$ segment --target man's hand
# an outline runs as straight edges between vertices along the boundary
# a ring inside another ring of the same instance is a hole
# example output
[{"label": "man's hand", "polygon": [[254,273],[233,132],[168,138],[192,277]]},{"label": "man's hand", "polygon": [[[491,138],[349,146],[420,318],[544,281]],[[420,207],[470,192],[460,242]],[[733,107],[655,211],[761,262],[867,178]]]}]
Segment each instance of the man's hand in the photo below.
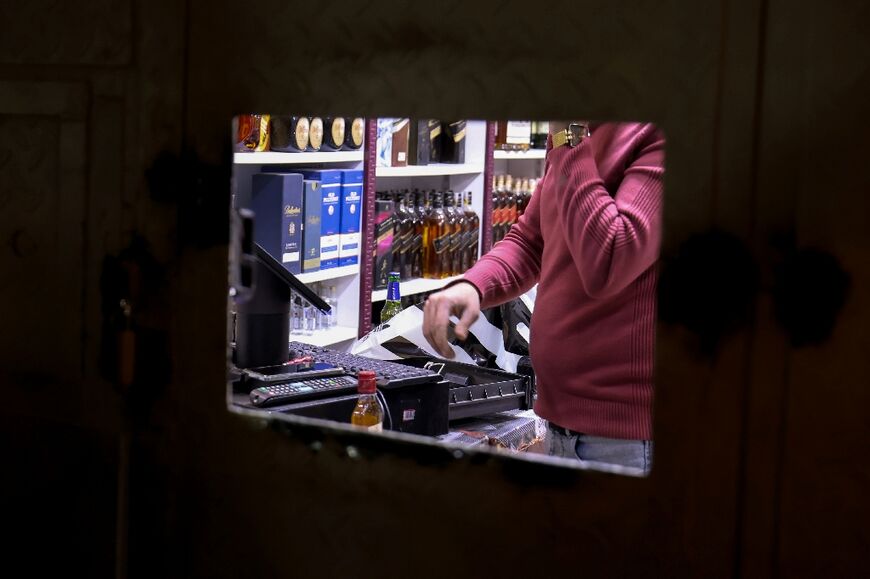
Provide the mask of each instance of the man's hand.
[{"label": "man's hand", "polygon": [[448,359],[453,359],[453,351],[447,339],[447,330],[449,326],[449,317],[456,314],[460,319],[455,328],[455,334],[459,339],[464,340],[468,337],[468,327],[475,322],[480,312],[480,297],[475,287],[469,282],[461,282],[429,296],[424,307],[423,334],[431,346],[441,355]]}]

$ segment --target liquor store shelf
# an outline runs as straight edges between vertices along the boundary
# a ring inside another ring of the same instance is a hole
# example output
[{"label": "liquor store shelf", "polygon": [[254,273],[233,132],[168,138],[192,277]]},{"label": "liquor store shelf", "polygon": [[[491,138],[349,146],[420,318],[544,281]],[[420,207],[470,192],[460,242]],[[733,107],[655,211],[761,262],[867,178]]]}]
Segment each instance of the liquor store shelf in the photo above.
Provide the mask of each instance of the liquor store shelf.
[{"label": "liquor store shelf", "polygon": [[234,153],[234,164],[251,164],[255,165],[276,164],[281,165],[350,162],[360,162],[364,159],[362,151],[338,151],[334,152],[306,152],[298,153],[264,152]]},{"label": "liquor store shelf", "polygon": [[[453,276],[448,278],[438,279],[434,279],[418,278],[400,282],[400,292],[402,296],[408,296],[433,291],[439,289],[451,281],[457,279],[462,276]],[[387,289],[373,291],[371,295],[371,301],[374,302],[386,300],[387,294]]]},{"label": "liquor store shelf", "polygon": [[546,155],[546,149],[530,149],[526,151],[507,151],[497,150],[493,152],[493,159],[506,159],[510,160],[517,159],[545,159]]},{"label": "liquor store shelf", "polygon": [[307,284],[322,281],[353,275],[356,275],[359,271],[359,264],[345,266],[327,269],[308,273],[296,274],[296,277],[302,282]]},{"label": "liquor store shelf", "polygon": [[320,330],[314,331],[311,335],[295,334],[290,334],[290,341],[295,341],[321,347],[325,347],[349,340],[353,340],[357,338],[358,332],[357,328],[353,327],[336,326],[327,330]]},{"label": "liquor store shelf", "polygon": [[400,177],[433,176],[483,173],[484,169],[484,164],[432,164],[428,165],[397,167],[376,167],[376,177]]}]

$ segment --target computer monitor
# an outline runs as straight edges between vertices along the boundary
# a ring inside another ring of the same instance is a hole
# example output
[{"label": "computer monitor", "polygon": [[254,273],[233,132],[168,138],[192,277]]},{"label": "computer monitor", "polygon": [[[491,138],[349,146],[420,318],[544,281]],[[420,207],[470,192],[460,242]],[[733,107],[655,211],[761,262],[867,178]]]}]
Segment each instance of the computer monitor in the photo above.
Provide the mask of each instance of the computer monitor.
[{"label": "computer monitor", "polygon": [[332,310],[327,303],[291,273],[273,256],[257,243],[253,243],[253,213],[241,209],[238,214],[244,224],[238,229],[243,233],[234,237],[230,253],[236,257],[232,266],[237,270],[231,273],[232,294],[236,304],[236,315],[234,363],[240,369],[279,365],[288,361],[292,354],[289,347],[290,317],[291,302],[294,291],[325,314]]}]

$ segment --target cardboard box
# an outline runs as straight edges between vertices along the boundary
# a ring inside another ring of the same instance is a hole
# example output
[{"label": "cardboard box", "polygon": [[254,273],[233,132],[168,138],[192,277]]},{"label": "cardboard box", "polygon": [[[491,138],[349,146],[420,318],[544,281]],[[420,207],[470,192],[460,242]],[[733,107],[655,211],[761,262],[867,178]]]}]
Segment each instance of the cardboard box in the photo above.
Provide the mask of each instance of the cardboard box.
[{"label": "cardboard box", "polygon": [[321,263],[320,254],[322,207],[321,181],[309,180],[303,180],[304,201],[303,205],[304,219],[302,249],[303,250],[302,269],[303,273],[319,271]]},{"label": "cardboard box", "polygon": [[296,274],[301,273],[301,262],[303,219],[303,175],[294,173],[260,173],[252,176],[251,207],[255,213],[254,238],[267,252],[284,265],[290,273]]},{"label": "cardboard box", "polygon": [[419,120],[415,119],[410,122],[410,130],[408,142],[408,164],[415,165],[428,165],[430,161],[430,153],[429,119]]},{"label": "cardboard box", "polygon": [[409,129],[410,120],[407,118],[394,119],[392,127],[391,162],[391,166],[396,167],[403,167],[408,165],[408,151]]},{"label": "cardboard box", "polygon": [[338,267],[339,259],[340,206],[342,171],[332,169],[322,170],[304,169],[299,171],[308,179],[320,181],[321,196],[322,194],[320,233],[320,270]]},{"label": "cardboard box", "polygon": [[442,141],[443,137],[442,132],[442,124],[440,120],[434,119],[428,119],[429,139],[430,163],[440,163],[441,159]]},{"label": "cardboard box", "polygon": [[377,121],[377,138],[376,147],[377,159],[376,166],[383,167],[387,167],[391,166],[392,158],[392,131],[393,119],[389,118],[379,118]]},{"label": "cardboard box", "polygon": [[363,185],[363,170],[344,170],[342,177],[341,202],[341,212],[339,238],[339,266],[353,265],[359,263],[360,246],[361,240],[360,231]]},{"label": "cardboard box", "polygon": [[442,163],[450,163],[461,164],[465,162],[465,152],[466,120],[458,120],[456,121],[445,121],[443,126],[442,149]]}]

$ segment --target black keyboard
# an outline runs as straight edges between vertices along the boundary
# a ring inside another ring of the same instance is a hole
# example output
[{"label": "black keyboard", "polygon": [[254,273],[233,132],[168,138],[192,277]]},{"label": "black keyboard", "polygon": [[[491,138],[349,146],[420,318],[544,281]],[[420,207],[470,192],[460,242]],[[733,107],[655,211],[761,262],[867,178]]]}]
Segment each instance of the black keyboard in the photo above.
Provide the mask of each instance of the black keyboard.
[{"label": "black keyboard", "polygon": [[281,404],[289,404],[310,399],[356,392],[358,383],[356,377],[345,375],[309,379],[281,384],[275,384],[256,388],[250,392],[250,399],[252,404],[259,407]]},{"label": "black keyboard", "polygon": [[327,363],[342,368],[349,374],[355,375],[359,370],[371,370],[375,372],[378,387],[391,388],[417,384],[434,383],[442,380],[442,376],[435,371],[424,368],[418,368],[393,362],[373,359],[292,341],[289,348],[295,351],[297,356],[307,355],[313,357],[315,362]]}]

